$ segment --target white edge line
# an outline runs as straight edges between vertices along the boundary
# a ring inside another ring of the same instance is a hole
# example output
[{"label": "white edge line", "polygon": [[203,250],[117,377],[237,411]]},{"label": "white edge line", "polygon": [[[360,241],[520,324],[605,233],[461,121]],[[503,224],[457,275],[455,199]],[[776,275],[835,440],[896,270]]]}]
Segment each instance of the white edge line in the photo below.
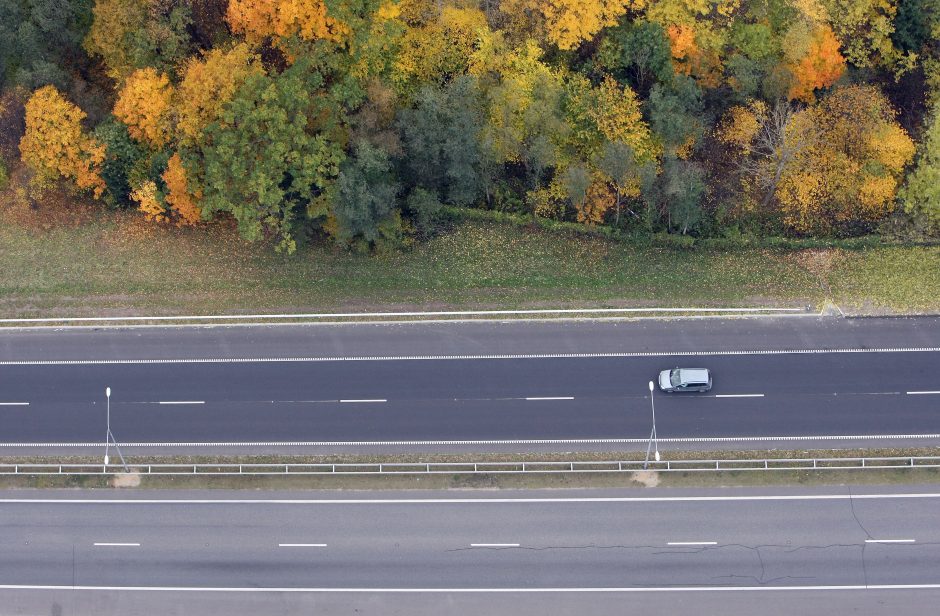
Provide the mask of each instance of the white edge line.
[{"label": "white edge line", "polygon": [[917,541],[914,539],[866,539],[865,543],[914,543]]},{"label": "white edge line", "polygon": [[526,397],[525,400],[528,401],[546,401],[569,400],[574,400],[574,396],[569,396],[565,397]]},{"label": "white edge line", "polygon": [[906,394],[909,395],[931,395],[940,394],[940,391],[907,391]]},{"label": "white edge line", "polygon": [[871,500],[912,499],[940,499],[940,493],[875,493],[867,494],[745,495],[689,496],[609,497],[573,497],[511,498],[507,497],[449,498],[358,499],[137,499],[101,498],[80,499],[70,498],[0,498],[0,505],[19,504],[116,505],[156,505],[160,504],[181,505],[356,505],[485,504],[546,504],[587,503],[708,502],[789,501]]},{"label": "white edge line", "polygon": [[710,308],[693,307],[689,308],[594,308],[572,309],[533,309],[474,311],[422,311],[400,312],[344,313],[255,314],[237,315],[192,315],[188,316],[170,315],[153,316],[32,318],[0,318],[0,323],[44,323],[146,321],[223,320],[242,320],[356,318],[383,318],[432,316],[523,315],[570,314],[624,314],[647,313],[758,313],[808,313],[804,308]]},{"label": "white edge line", "polygon": [[760,398],[764,397],[764,394],[719,394],[714,396],[717,398]]},{"label": "white edge line", "polygon": [[713,541],[699,541],[697,542],[667,542],[667,546],[706,546],[717,545],[717,542]]},{"label": "white edge line", "polygon": [[518,547],[521,545],[518,543],[471,543],[469,547],[482,547],[486,548],[497,547]]},{"label": "white edge line", "polygon": [[940,352],[940,347],[902,347],[898,348],[887,348],[799,349],[696,351],[585,353],[498,354],[464,355],[369,356],[274,357],[236,358],[165,358],[143,359],[96,359],[6,360],[0,361],[0,366],[27,365],[103,365],[150,364],[283,363],[297,362],[302,363],[355,361],[360,362],[403,361],[479,360],[524,359],[577,359],[610,358],[676,357],[807,355],[820,354],[848,354]]},{"label": "white edge line", "polygon": [[[495,445],[559,445],[582,444],[648,444],[649,438],[587,438],[583,439],[531,439],[445,440],[383,441],[268,441],[250,442],[121,442],[122,447],[184,448],[203,447],[310,447],[343,446],[356,447],[394,446],[462,446]],[[657,442],[682,444],[697,443],[800,442],[839,441],[918,440],[931,440],[940,439],[940,433],[928,434],[858,435],[755,436],[727,437],[673,437],[659,438]],[[0,448],[83,448],[104,447],[105,442],[0,442]]]},{"label": "white edge line", "polygon": [[329,547],[324,543],[279,543],[278,547],[294,548],[295,547]]},{"label": "white edge line", "polygon": [[163,405],[200,405],[205,404],[205,401],[159,401],[158,404]]},{"label": "white edge line", "polygon": [[940,583],[919,584],[846,585],[754,586],[620,587],[488,588],[349,588],[251,587],[141,586],[17,585],[10,584],[0,585],[0,590],[31,590],[159,592],[253,593],[405,593],[428,594],[486,593],[626,593],[727,592],[822,591],[895,590],[927,590],[940,589]]},{"label": "white edge line", "polygon": [[129,543],[107,542],[95,542],[93,545],[97,547],[140,547],[141,543]]},{"label": "white edge line", "polygon": [[0,406],[27,406],[31,403],[27,402],[0,402]]},{"label": "white edge line", "polygon": [[339,402],[342,403],[384,403],[388,401],[385,399],[340,399]]}]

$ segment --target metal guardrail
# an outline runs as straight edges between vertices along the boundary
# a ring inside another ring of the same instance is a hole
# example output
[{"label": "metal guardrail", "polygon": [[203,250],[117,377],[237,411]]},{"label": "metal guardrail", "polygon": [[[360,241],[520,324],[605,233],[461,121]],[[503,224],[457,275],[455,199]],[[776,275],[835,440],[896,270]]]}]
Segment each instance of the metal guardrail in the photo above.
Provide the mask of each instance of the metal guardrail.
[{"label": "metal guardrail", "polygon": [[[230,463],[216,464],[128,464],[126,468],[119,464],[74,464],[8,463],[0,464],[0,475],[59,475],[82,476],[121,474],[127,472],[145,475],[268,476],[311,475],[411,475],[460,474],[583,473],[618,473],[644,470],[644,460],[623,461],[543,461],[521,462],[440,462],[418,463],[329,463],[241,464]],[[684,472],[780,470],[838,470],[863,469],[940,468],[940,456],[908,457],[776,458],[759,459],[689,460],[663,460],[659,462],[649,461],[648,470],[670,472]]]}]

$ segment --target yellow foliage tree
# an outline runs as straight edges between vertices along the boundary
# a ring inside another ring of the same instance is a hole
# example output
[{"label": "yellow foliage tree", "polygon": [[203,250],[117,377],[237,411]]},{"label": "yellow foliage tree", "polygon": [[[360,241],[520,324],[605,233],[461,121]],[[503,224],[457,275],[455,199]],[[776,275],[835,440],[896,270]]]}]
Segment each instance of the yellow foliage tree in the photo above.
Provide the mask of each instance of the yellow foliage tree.
[{"label": "yellow foliage tree", "polygon": [[599,130],[606,140],[613,142],[624,142],[633,148],[636,159],[643,162],[652,160],[660,154],[653,139],[650,129],[643,118],[639,99],[635,92],[628,86],[621,87],[612,76],[606,75],[595,91],[595,105],[591,113]]},{"label": "yellow foliage tree", "polygon": [[564,50],[573,49],[583,42],[591,39],[603,28],[615,25],[619,17],[631,9],[643,9],[647,0],[502,0],[499,9],[518,22],[524,22],[536,19],[535,26],[540,30],[544,39]]},{"label": "yellow foliage tree", "polygon": [[200,143],[204,129],[210,124],[218,119],[225,104],[231,100],[239,86],[252,74],[259,74],[263,71],[260,62],[245,43],[234,46],[231,50],[213,49],[200,58],[192,58],[186,65],[183,78],[178,91],[178,116],[177,128],[184,143]]},{"label": "yellow foliage tree", "polygon": [[100,197],[106,187],[101,175],[101,169],[105,158],[106,148],[83,130],[81,122],[87,116],[81,109],[64,98],[54,86],[48,85],[35,91],[25,105],[25,133],[19,144],[22,159],[36,174],[36,180],[40,183],[61,177],[72,180],[79,189],[91,190],[96,198]]},{"label": "yellow foliage tree", "polygon": [[127,125],[129,134],[135,139],[157,148],[164,146],[168,142],[170,133],[169,114],[174,91],[167,76],[151,68],[145,68],[136,71],[129,76],[120,92],[114,107],[114,114]]},{"label": "yellow foliage tree", "polygon": [[226,20],[234,33],[243,34],[248,42],[256,44],[268,37],[288,38],[296,35],[305,40],[323,39],[335,42],[343,42],[350,32],[349,26],[329,15],[324,0],[230,0],[226,14]]},{"label": "yellow foliage tree", "polygon": [[799,233],[829,233],[835,228],[878,221],[892,211],[898,186],[905,167],[913,158],[915,147],[913,141],[897,123],[894,111],[884,95],[874,86],[854,85],[835,90],[820,103],[797,114],[791,138],[796,139],[804,131],[813,131],[812,145],[799,152],[783,172],[777,194],[785,223]]},{"label": "yellow foliage tree", "polygon": [[150,180],[146,180],[139,186],[130,193],[130,198],[138,203],[138,208],[144,215],[147,220],[155,222],[166,222],[168,219],[166,215],[166,211],[161,201],[158,189],[154,181]]},{"label": "yellow foliage tree", "polygon": [[168,190],[166,201],[177,214],[178,225],[193,225],[201,221],[201,210],[198,204],[202,197],[202,192],[198,188],[192,193],[187,178],[187,173],[181,158],[178,153],[174,153],[170,158],[162,177],[167,186]]},{"label": "yellow foliage tree", "polygon": [[485,16],[479,9],[444,7],[439,18],[423,26],[409,28],[401,40],[401,50],[395,61],[392,77],[401,90],[408,90],[418,84],[443,82],[450,78],[464,73],[468,70],[470,58],[478,47],[481,35],[488,28]]}]

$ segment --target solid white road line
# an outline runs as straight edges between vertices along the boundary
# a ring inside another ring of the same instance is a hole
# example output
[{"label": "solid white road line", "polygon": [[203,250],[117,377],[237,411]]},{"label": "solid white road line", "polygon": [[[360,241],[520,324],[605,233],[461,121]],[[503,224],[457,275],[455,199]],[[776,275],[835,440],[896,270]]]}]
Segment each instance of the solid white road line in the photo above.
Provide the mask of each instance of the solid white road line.
[{"label": "solid white road line", "polygon": [[27,402],[0,402],[0,406],[27,406],[31,403]]},{"label": "solid white road line", "polygon": [[915,543],[915,539],[866,539],[865,543],[889,544],[900,543]]},{"label": "solid white road line", "polygon": [[300,547],[327,547],[327,544],[323,543],[279,543],[278,546],[281,547],[291,548]]},{"label": "solid white road line", "polygon": [[0,323],[37,323],[153,321],[215,320],[236,320],[301,319],[422,317],[457,316],[581,314],[691,313],[741,313],[745,314],[778,313],[806,313],[817,317],[819,313],[808,313],[802,308],[710,308],[693,307],[689,308],[602,308],[491,310],[386,312],[356,313],[326,313],[266,314],[243,315],[137,316],[37,318],[1,318]]},{"label": "solid white road line", "polygon": [[450,355],[384,356],[370,356],[278,357],[230,358],[174,358],[152,359],[84,359],[62,360],[0,360],[0,366],[27,365],[107,365],[152,364],[246,363],[329,362],[358,361],[372,362],[385,361],[491,360],[496,359],[574,359],[613,358],[743,356],[760,355],[793,355],[875,353],[933,353],[940,352],[940,347],[910,347],[906,348],[852,349],[792,349],[768,350],[700,351],[597,353],[573,353]]},{"label": "solid white road line", "polygon": [[566,397],[526,397],[525,400],[528,401],[542,401],[565,400],[574,400],[575,397],[570,396]]},{"label": "solid white road line", "polygon": [[140,547],[141,543],[125,543],[103,542],[95,542],[93,545],[96,547]]},{"label": "solid white road line", "polygon": [[9,504],[76,505],[159,505],[163,504],[180,505],[251,505],[255,504],[272,505],[325,505],[466,504],[518,504],[611,503],[716,502],[864,500],[917,499],[940,499],[940,493],[875,493],[871,494],[814,494],[792,495],[748,495],[632,497],[577,497],[573,498],[555,497],[531,498],[450,498],[360,499],[138,499],[104,498],[84,499],[62,498],[0,498],[0,506]]},{"label": "solid white road line", "polygon": [[908,395],[935,395],[940,394],[940,391],[909,391],[905,393]]},{"label": "solid white road line", "polygon": [[764,394],[719,394],[714,396],[717,398],[760,398],[764,397]]},{"label": "solid white road line", "polygon": [[[460,440],[367,441],[296,441],[180,442],[122,442],[121,446],[166,448],[195,447],[309,447],[342,446],[356,447],[452,445],[456,446],[477,445],[561,445],[584,444],[648,444],[649,438],[591,438],[585,439],[496,439]],[[720,437],[662,437],[657,440],[661,443],[718,443],[840,441],[917,440],[927,440],[940,439],[940,433],[928,434],[850,435],[762,436]],[[95,448],[104,446],[104,442],[0,442],[0,448]]]},{"label": "solid white road line", "polygon": [[667,545],[670,546],[706,546],[717,545],[717,542],[711,541],[700,541],[696,542],[668,542]]},{"label": "solid white road line", "polygon": [[205,404],[205,401],[159,401],[158,404],[163,405],[200,405]]},{"label": "solid white road line", "polygon": [[10,584],[0,585],[0,590],[38,590],[93,591],[194,592],[223,593],[405,593],[434,594],[477,593],[667,593],[685,592],[692,593],[708,592],[713,593],[742,592],[808,591],[897,590],[940,590],[940,583],[921,584],[841,585],[746,586],[636,587],[563,587],[542,588],[534,587],[510,588],[336,588],[264,587],[208,587],[186,586],[118,586],[18,585]]},{"label": "solid white road line", "polygon": [[518,547],[521,545],[517,543],[472,543],[469,547],[493,548],[514,547]]},{"label": "solid white road line", "polygon": [[340,399],[339,402],[342,403],[384,403],[388,401],[385,399]]}]

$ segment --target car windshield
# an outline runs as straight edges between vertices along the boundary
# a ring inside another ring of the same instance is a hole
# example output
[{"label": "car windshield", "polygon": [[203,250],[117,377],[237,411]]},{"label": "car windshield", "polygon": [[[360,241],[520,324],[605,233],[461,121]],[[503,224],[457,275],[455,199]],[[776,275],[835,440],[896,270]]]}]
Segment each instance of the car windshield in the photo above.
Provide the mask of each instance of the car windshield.
[{"label": "car windshield", "polygon": [[680,371],[677,369],[670,371],[670,383],[673,387],[677,387],[681,384],[680,375]]}]

